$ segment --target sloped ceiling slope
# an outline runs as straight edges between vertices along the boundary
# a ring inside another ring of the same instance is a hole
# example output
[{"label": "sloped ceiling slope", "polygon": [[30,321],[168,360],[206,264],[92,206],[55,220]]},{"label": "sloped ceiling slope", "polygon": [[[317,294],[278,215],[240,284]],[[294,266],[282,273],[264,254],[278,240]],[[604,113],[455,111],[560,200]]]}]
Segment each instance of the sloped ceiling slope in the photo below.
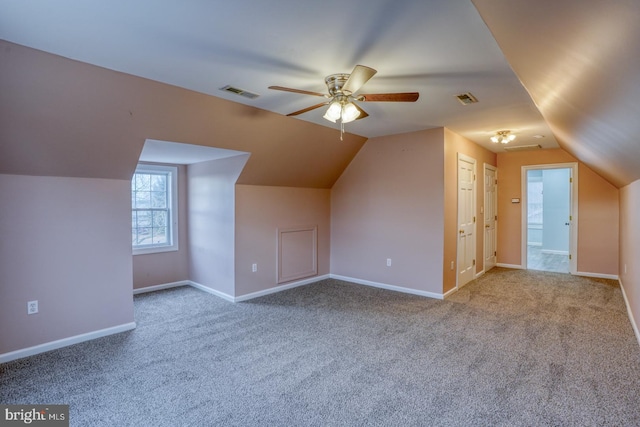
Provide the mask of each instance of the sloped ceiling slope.
[{"label": "sloped ceiling slope", "polygon": [[[503,151],[503,146],[489,141],[497,130],[510,129],[518,138],[509,145],[539,144],[544,148],[558,148],[547,124],[505,59],[493,37],[470,0],[334,0],[312,1],[288,0],[181,1],[171,0],[121,0],[99,1],[73,0],[1,0],[0,5],[0,39],[90,64],[207,94],[284,115],[329,101],[321,97],[268,89],[273,85],[327,94],[325,77],[335,73],[350,73],[358,63],[379,71],[357,94],[372,94],[402,92],[420,92],[417,102],[360,102],[369,117],[346,124],[347,131],[368,138],[445,127],[495,152]],[[334,129],[340,125],[323,119],[325,108],[317,108],[295,116],[293,120],[310,122]],[[219,89],[229,85],[258,94],[258,98],[247,98]],[[455,96],[471,92],[479,102],[464,106]]]},{"label": "sloped ceiling slope", "polygon": [[131,179],[146,138],[237,150],[252,154],[238,181],[244,184],[323,188],[330,188],[367,139],[347,133],[341,142],[337,130],[285,117],[278,114],[185,89],[76,61],[0,40],[0,173],[11,174],[119,179]]},{"label": "sloped ceiling slope", "polygon": [[598,0],[541,0],[472,0],[475,6],[491,31],[509,63],[531,96],[561,146],[619,188],[640,178],[640,2],[633,0],[602,1]]}]

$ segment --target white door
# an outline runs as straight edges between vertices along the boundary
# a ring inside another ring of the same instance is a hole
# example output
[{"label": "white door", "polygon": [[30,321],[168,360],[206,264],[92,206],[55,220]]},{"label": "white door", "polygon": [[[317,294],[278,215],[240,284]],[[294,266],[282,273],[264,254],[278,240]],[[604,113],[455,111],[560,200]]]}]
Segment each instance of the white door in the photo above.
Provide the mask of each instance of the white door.
[{"label": "white door", "polygon": [[475,274],[475,163],[475,159],[469,157],[459,153],[458,156],[458,248],[457,259],[458,271],[457,286],[461,287],[473,279]]},{"label": "white door", "polygon": [[497,220],[497,171],[493,166],[485,164],[484,169],[484,182],[485,186],[484,203],[484,271],[486,272],[495,266],[497,261],[497,230],[496,226]]}]

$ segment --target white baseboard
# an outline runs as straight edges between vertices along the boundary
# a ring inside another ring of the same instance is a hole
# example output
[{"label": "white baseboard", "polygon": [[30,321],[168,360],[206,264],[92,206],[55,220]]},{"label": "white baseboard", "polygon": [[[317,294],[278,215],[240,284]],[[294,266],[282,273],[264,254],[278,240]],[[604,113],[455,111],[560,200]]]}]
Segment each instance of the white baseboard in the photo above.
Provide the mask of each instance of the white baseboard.
[{"label": "white baseboard", "polygon": [[219,297],[230,302],[235,302],[235,300],[233,296],[227,294],[208,287],[198,283],[192,281],[188,281],[189,285],[195,288],[214,295]]},{"label": "white baseboard", "polygon": [[437,299],[444,299],[444,295],[442,294],[431,292],[418,290],[410,288],[403,287],[360,279],[338,275],[331,274],[330,278],[354,283],[373,287],[395,291],[410,294],[422,296]]},{"label": "white baseboard", "polygon": [[522,265],[507,264],[501,263],[497,263],[496,266],[498,267],[514,269],[524,269]]},{"label": "white baseboard", "polygon": [[636,339],[640,346],[640,331],[636,322],[628,299],[622,282],[620,278],[618,278],[619,285],[622,292],[623,298],[624,299],[628,315],[630,321],[636,337]]},{"label": "white baseboard", "polygon": [[548,254],[566,255],[570,255],[568,251],[556,250],[547,249],[543,249],[542,248],[541,253]]},{"label": "white baseboard", "polygon": [[288,283],[271,288],[235,297],[210,288],[196,282],[188,281],[188,284],[196,288],[224,299],[232,303],[247,301],[259,297],[279,292],[301,286],[317,282],[329,278],[328,273],[327,275],[317,276],[293,282]]},{"label": "white baseboard", "polygon": [[190,283],[187,279],[183,281],[180,281],[169,283],[158,285],[144,287],[138,288],[133,289],[133,294],[135,295],[150,292],[177,287],[190,285]]},{"label": "white baseboard", "polygon": [[445,299],[449,296],[457,292],[459,290],[455,287],[450,290],[444,293],[443,295],[443,299]]},{"label": "white baseboard", "polygon": [[4,363],[38,354],[76,344],[114,334],[123,332],[134,329],[135,329],[136,325],[135,321],[125,324],[103,329],[58,340],[2,354],[0,354],[0,363]]},{"label": "white baseboard", "polygon": [[330,278],[328,274],[320,276],[316,276],[302,280],[297,281],[288,283],[271,288],[235,297],[234,302],[241,302],[249,300],[255,298],[279,292],[301,286],[313,283]]},{"label": "white baseboard", "polygon": [[598,273],[580,272],[576,272],[575,275],[580,276],[598,278],[608,279],[615,280],[619,280],[619,276],[617,275],[603,274]]}]

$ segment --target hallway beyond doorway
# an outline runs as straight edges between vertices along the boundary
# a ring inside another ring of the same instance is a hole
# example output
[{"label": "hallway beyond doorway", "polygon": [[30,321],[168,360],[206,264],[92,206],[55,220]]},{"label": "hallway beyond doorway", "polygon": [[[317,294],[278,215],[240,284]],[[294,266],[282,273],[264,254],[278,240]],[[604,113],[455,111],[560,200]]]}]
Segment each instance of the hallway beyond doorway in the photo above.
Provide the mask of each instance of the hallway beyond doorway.
[{"label": "hallway beyond doorway", "polygon": [[543,253],[541,246],[535,245],[528,245],[527,260],[527,269],[564,273],[569,273],[569,255],[547,253]]}]

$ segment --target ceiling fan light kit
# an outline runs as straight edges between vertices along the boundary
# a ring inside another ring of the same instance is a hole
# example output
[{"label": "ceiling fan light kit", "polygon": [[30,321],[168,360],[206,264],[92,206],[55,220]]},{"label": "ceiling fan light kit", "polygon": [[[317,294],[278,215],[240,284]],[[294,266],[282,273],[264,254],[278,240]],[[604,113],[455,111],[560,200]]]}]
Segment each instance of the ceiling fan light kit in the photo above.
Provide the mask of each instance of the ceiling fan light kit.
[{"label": "ceiling fan light kit", "polygon": [[355,94],[363,85],[377,73],[376,69],[357,64],[351,74],[333,74],[326,77],[325,82],[329,94],[324,94],[278,86],[269,86],[269,89],[284,91],[329,98],[331,100],[286,115],[294,116],[328,105],[329,107],[322,118],[335,123],[339,120],[341,125],[341,133],[340,137],[342,141],[344,130],[344,124],[369,116],[355,101],[362,102],[382,101],[387,102],[415,102],[419,96],[418,92],[378,94]]},{"label": "ceiling fan light kit", "polygon": [[348,123],[355,120],[360,116],[360,112],[353,103],[348,101],[347,97],[341,97],[343,98],[332,101],[323,118],[334,123],[338,120],[342,123]]},{"label": "ceiling fan light kit", "polygon": [[490,140],[494,143],[499,143],[506,144],[512,141],[516,138],[516,135],[512,134],[510,130],[500,130],[502,131],[497,131],[495,135],[490,138]]}]

